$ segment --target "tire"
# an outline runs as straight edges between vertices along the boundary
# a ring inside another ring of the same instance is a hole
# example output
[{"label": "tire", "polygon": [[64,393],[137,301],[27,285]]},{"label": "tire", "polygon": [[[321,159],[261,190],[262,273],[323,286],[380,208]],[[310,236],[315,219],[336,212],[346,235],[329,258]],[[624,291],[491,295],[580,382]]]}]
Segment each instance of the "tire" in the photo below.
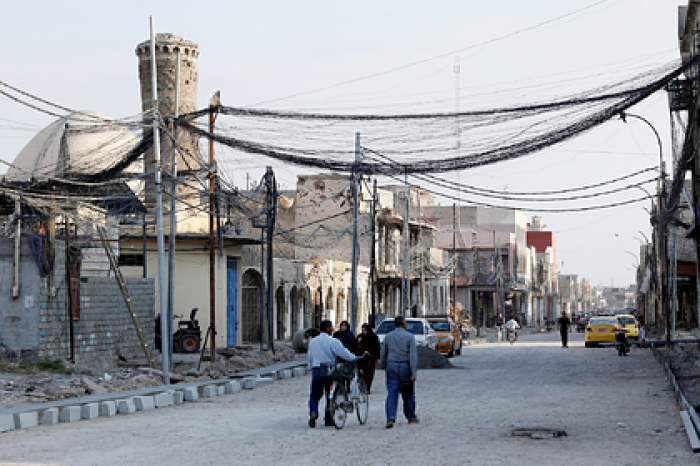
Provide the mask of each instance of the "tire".
[{"label": "tire", "polygon": [[462,345],[463,343],[460,339],[459,345],[456,351],[457,356],[462,354]]},{"label": "tire", "polygon": [[357,418],[360,425],[364,425],[368,421],[369,401],[369,397],[365,383],[363,379],[360,379],[358,385],[358,393],[359,399],[356,403],[356,408]]},{"label": "tire", "polygon": [[195,334],[186,334],[182,335],[178,342],[178,346],[181,353],[195,353],[199,351],[201,344],[201,340],[199,336]]},{"label": "tire", "polygon": [[585,344],[585,348],[593,348],[594,346],[594,344],[586,342]]},{"label": "tire", "polygon": [[455,353],[454,342],[453,342],[450,350],[448,354],[447,355],[448,358],[450,358],[454,357]]},{"label": "tire", "polygon": [[348,402],[348,396],[342,381],[338,380],[334,381],[335,387],[332,399],[332,412],[334,427],[339,430],[344,427],[348,414],[345,408]]}]

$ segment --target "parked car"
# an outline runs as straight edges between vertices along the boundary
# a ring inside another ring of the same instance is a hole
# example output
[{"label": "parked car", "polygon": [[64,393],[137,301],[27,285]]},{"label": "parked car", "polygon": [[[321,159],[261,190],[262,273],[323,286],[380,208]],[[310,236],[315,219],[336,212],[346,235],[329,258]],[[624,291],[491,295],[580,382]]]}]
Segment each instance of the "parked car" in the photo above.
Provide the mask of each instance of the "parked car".
[{"label": "parked car", "polygon": [[[437,338],[435,332],[430,326],[426,319],[420,318],[416,318],[406,317],[406,330],[415,336],[417,346],[426,346],[435,349],[437,345]],[[395,329],[394,318],[385,318],[376,331],[381,344],[383,344],[386,335]]]},{"label": "parked car", "polygon": [[618,324],[616,317],[612,316],[607,316],[603,317],[592,317],[586,327],[585,334],[585,347],[594,347],[603,342],[615,342],[615,330]]},{"label": "parked car", "polygon": [[452,357],[456,354],[460,356],[462,347],[462,334],[459,328],[449,316],[426,316],[426,319],[431,327],[435,332],[437,343],[436,350],[442,354],[447,354],[448,357]]},{"label": "parked car", "polygon": [[639,325],[636,319],[633,315],[629,314],[623,314],[616,316],[617,323],[618,323],[617,327],[625,331],[627,338],[635,340],[639,340]]}]

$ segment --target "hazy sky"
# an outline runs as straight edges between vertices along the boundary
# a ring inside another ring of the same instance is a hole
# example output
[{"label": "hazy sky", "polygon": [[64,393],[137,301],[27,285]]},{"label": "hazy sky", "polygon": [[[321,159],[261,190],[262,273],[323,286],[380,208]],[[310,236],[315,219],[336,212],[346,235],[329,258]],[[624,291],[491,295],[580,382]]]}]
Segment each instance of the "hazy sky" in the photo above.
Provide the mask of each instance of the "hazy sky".
[{"label": "hazy sky", "polygon": [[[155,15],[157,32],[171,32],[199,44],[199,108],[219,89],[224,105],[243,106],[272,101],[262,106],[277,109],[317,109],[331,111],[402,112],[451,111],[455,109],[455,56],[461,57],[460,108],[464,110],[544,100],[612,82],[678,58],[677,0],[598,0],[405,1],[337,1],[79,2],[71,1],[11,2],[3,7],[1,80],[71,108],[92,110],[118,118],[141,111],[135,45],[149,37],[148,15]],[[493,189],[516,191],[541,191],[600,182],[658,164],[658,146],[652,131],[641,122],[615,120],[565,144],[513,161],[461,173],[460,181]],[[647,202],[587,213],[543,214],[544,221],[556,234],[559,264],[564,273],[577,273],[597,283],[625,285],[633,282],[635,259],[627,251],[639,255],[638,229],[651,237]],[[0,158],[11,161],[31,137],[54,119],[0,97]],[[661,91],[632,110],[651,120],[662,136],[667,161],[670,149],[670,122],[666,94]],[[234,182],[242,185],[246,173],[256,180],[266,162],[230,159],[223,167]],[[291,186],[295,170],[271,162],[285,186]],[[592,9],[530,30],[524,29],[597,3]],[[422,61],[420,65],[338,86],[333,85]],[[643,196],[639,190],[596,201],[596,205]],[[476,47],[472,46],[516,31],[520,34]],[[278,99],[327,87],[331,89],[282,100]],[[354,141],[349,133],[349,157]]]}]

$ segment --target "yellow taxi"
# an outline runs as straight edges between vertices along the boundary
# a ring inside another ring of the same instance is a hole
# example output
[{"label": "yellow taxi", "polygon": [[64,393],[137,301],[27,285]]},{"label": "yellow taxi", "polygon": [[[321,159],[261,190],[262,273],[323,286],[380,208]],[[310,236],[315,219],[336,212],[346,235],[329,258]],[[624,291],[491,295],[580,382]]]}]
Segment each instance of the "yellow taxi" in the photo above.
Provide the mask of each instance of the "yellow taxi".
[{"label": "yellow taxi", "polygon": [[435,332],[437,339],[437,343],[436,350],[442,354],[446,354],[448,357],[452,357],[456,354],[461,356],[462,342],[462,335],[459,328],[449,316],[441,317],[437,316],[435,317],[426,317],[427,322]]},{"label": "yellow taxi", "polygon": [[585,347],[594,347],[603,342],[615,342],[615,332],[618,328],[618,324],[616,316],[605,316],[603,317],[597,316],[591,318],[585,330]]},{"label": "yellow taxi", "polygon": [[616,316],[618,327],[624,330],[628,338],[636,340],[640,339],[639,338],[639,325],[636,319],[633,315],[625,314],[620,314]]}]

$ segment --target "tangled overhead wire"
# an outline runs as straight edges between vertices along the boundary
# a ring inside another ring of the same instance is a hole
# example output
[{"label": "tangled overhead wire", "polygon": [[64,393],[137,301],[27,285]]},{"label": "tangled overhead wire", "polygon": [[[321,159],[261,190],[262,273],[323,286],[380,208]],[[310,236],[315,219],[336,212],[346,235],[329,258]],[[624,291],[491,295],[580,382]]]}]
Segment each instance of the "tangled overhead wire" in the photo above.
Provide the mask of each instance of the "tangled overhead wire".
[{"label": "tangled overhead wire", "polygon": [[[478,167],[525,156],[571,138],[607,121],[665,87],[673,79],[698,62],[697,56],[683,63],[674,62],[610,85],[599,87],[570,97],[527,105],[454,113],[408,114],[338,114],[304,113],[218,106],[178,117],[174,122],[185,130],[227,146],[242,154],[262,156],[305,167],[349,173],[355,170],[365,175],[384,175],[441,173]],[[362,133],[362,146],[396,158],[396,165],[364,160],[357,167],[353,159],[354,149],[351,142],[356,132]],[[195,119],[212,111],[231,118],[227,128],[213,134],[197,123]],[[457,132],[462,135],[462,143],[454,137]]]}]

